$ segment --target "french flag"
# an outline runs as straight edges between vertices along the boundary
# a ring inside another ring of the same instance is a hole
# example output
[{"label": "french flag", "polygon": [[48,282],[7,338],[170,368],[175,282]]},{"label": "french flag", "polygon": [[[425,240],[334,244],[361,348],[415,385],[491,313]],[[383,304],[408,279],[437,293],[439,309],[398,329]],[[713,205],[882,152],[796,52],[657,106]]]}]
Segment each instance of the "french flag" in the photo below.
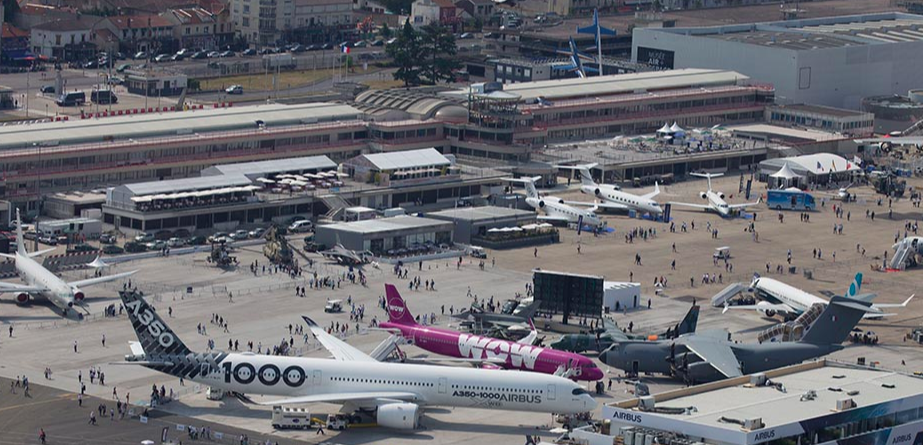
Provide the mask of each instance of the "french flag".
[{"label": "french flag", "polygon": [[350,48],[346,45],[345,45],[341,47],[341,52],[345,54],[349,54],[350,52]]}]

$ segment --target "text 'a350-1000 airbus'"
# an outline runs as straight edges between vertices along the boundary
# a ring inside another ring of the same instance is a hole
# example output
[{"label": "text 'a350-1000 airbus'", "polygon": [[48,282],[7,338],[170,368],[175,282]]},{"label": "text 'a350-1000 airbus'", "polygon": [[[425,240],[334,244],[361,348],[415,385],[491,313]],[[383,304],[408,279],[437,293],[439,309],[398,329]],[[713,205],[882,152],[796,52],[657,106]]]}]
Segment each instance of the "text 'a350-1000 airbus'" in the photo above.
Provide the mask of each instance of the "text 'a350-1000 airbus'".
[{"label": "text 'a350-1000 airbus'", "polygon": [[314,335],[331,353],[335,359],[325,359],[222,352],[195,353],[186,346],[138,293],[127,291],[119,294],[140,342],[131,342],[131,353],[122,364],[135,364],[204,385],[242,394],[285,397],[260,404],[265,405],[286,405],[320,403],[342,404],[345,410],[360,410],[374,414],[380,426],[401,429],[417,428],[424,407],[439,406],[571,414],[587,412],[596,408],[596,401],[578,384],[565,378],[551,375],[458,367],[381,362],[329,334],[309,318],[303,317]]}]

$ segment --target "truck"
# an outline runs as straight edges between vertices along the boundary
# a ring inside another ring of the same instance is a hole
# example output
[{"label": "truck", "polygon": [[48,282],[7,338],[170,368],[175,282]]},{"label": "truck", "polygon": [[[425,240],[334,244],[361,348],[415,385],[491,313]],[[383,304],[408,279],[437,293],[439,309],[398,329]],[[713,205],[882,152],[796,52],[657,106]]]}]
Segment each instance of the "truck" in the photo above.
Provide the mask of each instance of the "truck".
[{"label": "truck", "polygon": [[306,429],[310,428],[312,420],[309,411],[303,408],[291,408],[280,406],[273,406],[271,424],[274,429]]},{"label": "truck", "polygon": [[791,188],[783,190],[770,190],[767,194],[767,205],[770,210],[787,210],[812,211],[816,209],[816,202],[813,196],[797,188]]},{"label": "truck", "polygon": [[279,54],[267,54],[262,57],[263,64],[263,68],[270,69],[293,69],[296,65],[295,60],[293,55],[289,53],[283,53]]}]

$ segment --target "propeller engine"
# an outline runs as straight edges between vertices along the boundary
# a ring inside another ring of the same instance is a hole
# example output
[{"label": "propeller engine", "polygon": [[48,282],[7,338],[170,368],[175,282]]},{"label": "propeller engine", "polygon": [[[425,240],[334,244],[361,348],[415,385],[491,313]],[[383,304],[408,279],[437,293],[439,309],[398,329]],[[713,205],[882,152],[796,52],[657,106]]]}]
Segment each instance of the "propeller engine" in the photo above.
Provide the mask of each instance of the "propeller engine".
[{"label": "propeller engine", "polygon": [[28,294],[26,293],[18,293],[16,297],[16,303],[20,305],[27,304],[30,298]]}]

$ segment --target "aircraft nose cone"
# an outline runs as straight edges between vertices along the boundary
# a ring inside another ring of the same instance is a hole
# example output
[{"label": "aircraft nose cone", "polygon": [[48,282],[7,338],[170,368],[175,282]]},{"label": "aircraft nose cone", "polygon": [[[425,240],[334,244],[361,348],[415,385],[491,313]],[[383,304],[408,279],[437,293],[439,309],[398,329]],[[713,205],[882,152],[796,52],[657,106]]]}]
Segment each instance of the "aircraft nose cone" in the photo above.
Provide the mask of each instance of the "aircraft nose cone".
[{"label": "aircraft nose cone", "polygon": [[603,371],[599,368],[592,368],[589,373],[589,376],[588,376],[591,381],[601,380],[604,376],[604,375]]},{"label": "aircraft nose cone", "polygon": [[587,399],[588,399],[585,404],[586,406],[586,411],[591,411],[595,409],[598,405],[598,401],[593,398],[592,396],[588,395],[586,395]]}]

